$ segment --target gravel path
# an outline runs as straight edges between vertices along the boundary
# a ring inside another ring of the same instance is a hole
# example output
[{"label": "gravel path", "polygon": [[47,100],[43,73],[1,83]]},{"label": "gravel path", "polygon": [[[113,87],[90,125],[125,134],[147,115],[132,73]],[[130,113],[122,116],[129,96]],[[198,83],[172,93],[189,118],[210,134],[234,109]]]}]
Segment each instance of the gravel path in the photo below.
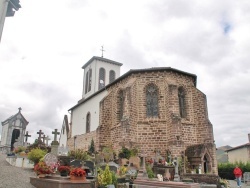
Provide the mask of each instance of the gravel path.
[{"label": "gravel path", "polygon": [[30,177],[33,176],[34,178],[35,174],[34,171],[30,169],[26,169],[12,166],[6,161],[6,154],[4,154],[0,153],[0,188],[35,188],[34,186],[30,184]]}]

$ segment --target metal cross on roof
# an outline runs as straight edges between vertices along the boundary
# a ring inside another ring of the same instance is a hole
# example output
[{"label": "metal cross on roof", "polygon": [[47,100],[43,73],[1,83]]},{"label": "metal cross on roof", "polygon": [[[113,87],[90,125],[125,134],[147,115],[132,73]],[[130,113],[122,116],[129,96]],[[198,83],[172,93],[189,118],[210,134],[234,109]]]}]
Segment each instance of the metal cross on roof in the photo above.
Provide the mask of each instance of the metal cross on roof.
[{"label": "metal cross on roof", "polygon": [[105,51],[103,46],[101,46],[102,56],[100,57],[103,57],[103,52]]}]

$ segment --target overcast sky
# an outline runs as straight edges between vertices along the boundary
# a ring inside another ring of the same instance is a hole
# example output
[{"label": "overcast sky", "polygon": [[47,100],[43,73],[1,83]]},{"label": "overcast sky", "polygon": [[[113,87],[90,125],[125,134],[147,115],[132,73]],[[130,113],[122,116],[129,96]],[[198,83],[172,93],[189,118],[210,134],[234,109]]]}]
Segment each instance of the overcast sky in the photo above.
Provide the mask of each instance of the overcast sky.
[{"label": "overcast sky", "polygon": [[197,88],[207,95],[209,119],[213,125],[216,147],[227,145],[236,146],[247,143],[250,123],[250,5],[250,0],[135,0],[45,0],[41,1],[33,0],[21,0],[21,9],[12,17],[6,18],[0,48],[0,118],[1,122],[18,112],[18,108],[22,107],[22,113],[29,122],[26,130],[33,135],[28,141],[33,142],[37,137],[37,133],[40,129],[52,139],[52,131],[56,128],[61,129],[64,114],[68,114],[68,109],[75,105],[81,97],[83,71],[81,67],[93,56],[101,56],[100,46],[104,45],[104,57],[122,63],[121,71],[122,75],[131,69],[158,67],[170,67],[197,75]]}]

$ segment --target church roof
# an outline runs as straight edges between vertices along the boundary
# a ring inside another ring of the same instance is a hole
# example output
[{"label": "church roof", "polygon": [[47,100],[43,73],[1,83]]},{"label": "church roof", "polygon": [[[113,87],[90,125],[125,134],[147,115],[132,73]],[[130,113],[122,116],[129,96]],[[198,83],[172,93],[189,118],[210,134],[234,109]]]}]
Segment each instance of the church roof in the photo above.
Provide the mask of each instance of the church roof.
[{"label": "church roof", "polygon": [[[87,101],[93,97],[100,93],[109,87],[115,84],[121,80],[122,80],[132,74],[138,73],[151,72],[157,72],[155,71],[164,72],[164,71],[171,72],[176,72],[185,75],[193,77],[193,81],[195,86],[196,86],[197,76],[194,74],[189,73],[176,69],[169,67],[151,67],[153,68],[139,69],[132,69],[130,70],[126,73],[121,76],[111,83],[107,85],[103,88],[93,94],[87,98],[85,99],[81,99],[75,106],[71,107],[68,111],[72,110],[81,104]],[[94,58],[93,56],[92,60]]]},{"label": "church roof", "polygon": [[95,60],[103,61],[109,63],[120,66],[124,65],[123,64],[115,61],[104,58],[103,57],[93,56],[89,61],[82,66],[82,69],[86,68],[87,66]]}]

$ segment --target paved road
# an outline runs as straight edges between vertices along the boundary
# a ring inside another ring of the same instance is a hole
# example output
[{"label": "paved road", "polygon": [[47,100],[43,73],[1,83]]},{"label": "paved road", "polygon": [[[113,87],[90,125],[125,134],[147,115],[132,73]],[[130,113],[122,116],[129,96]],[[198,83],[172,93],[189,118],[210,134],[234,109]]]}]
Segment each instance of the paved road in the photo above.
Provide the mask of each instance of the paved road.
[{"label": "paved road", "polygon": [[25,169],[17,167],[12,166],[5,160],[7,155],[0,153],[0,188],[36,188],[30,184],[30,177],[35,175],[32,169]]},{"label": "paved road", "polygon": [[[232,188],[237,188],[237,184],[235,180],[229,180],[229,187]],[[248,185],[242,182],[242,184],[241,188],[250,188],[250,185]]]}]

